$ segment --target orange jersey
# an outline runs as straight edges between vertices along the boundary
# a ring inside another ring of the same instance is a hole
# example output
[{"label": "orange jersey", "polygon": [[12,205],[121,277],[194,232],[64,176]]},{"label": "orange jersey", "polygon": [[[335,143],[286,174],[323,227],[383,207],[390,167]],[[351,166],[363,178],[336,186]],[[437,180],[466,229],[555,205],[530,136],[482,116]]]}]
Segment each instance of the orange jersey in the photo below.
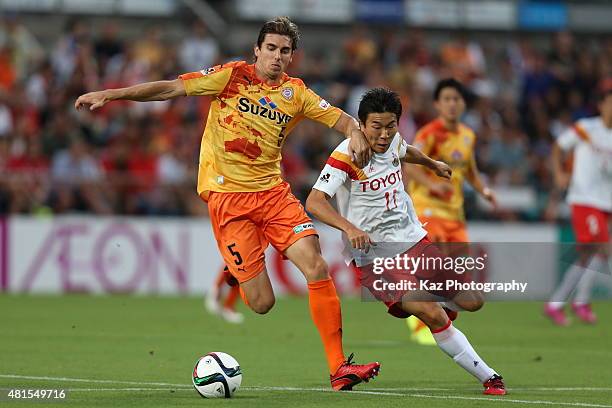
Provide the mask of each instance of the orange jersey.
[{"label": "orange jersey", "polygon": [[[440,119],[436,119],[420,129],[415,138],[414,145],[424,153],[436,160],[443,161],[451,167],[453,172],[451,180],[453,191],[448,197],[437,197],[431,194],[427,187],[414,181],[409,182],[409,191],[418,215],[421,217],[438,218],[453,221],[465,221],[463,205],[464,201],[463,190],[463,183],[474,160],[475,133],[468,127],[460,123],[457,132],[452,132],[446,129]],[[423,169],[431,179],[440,182],[439,178],[429,169]]]},{"label": "orange jersey", "polygon": [[253,66],[241,61],[228,63],[200,71],[181,75],[187,95],[210,95],[215,97],[211,105],[201,144],[198,178],[198,192],[206,201],[210,191],[225,192],[253,192],[271,189],[281,183],[281,150],[286,137],[303,118],[311,118],[333,128],[343,111],[331,105],[305,86],[302,80],[283,74],[280,85],[272,86],[258,79]]}]

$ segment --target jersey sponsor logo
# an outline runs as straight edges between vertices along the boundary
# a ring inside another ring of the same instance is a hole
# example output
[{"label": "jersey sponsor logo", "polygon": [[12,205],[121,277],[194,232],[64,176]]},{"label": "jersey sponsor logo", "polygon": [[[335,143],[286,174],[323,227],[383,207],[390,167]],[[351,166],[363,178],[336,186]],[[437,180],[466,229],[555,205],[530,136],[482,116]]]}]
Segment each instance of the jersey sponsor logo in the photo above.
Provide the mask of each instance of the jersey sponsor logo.
[{"label": "jersey sponsor logo", "polygon": [[260,98],[258,102],[264,107],[269,106],[269,108],[274,109],[274,111],[277,107],[277,105],[272,101],[270,97],[266,96],[261,98]]},{"label": "jersey sponsor logo", "polygon": [[[293,117],[284,113],[275,110],[277,106],[272,102],[274,104],[274,108],[270,109],[271,105],[265,100],[267,106],[261,106],[251,103],[249,99],[242,97],[240,99],[237,107],[239,111],[246,113],[250,112],[250,113],[272,121],[279,125],[287,124],[289,122],[293,119]],[[266,98],[262,98],[258,101],[263,104],[261,101]]]},{"label": "jersey sponsor logo", "polygon": [[284,98],[289,101],[293,98],[294,94],[294,92],[292,88],[288,87],[282,89],[281,94],[283,97]]},{"label": "jersey sponsor logo", "polygon": [[454,150],[451,155],[452,159],[455,161],[459,161],[463,158],[463,154],[458,150]]},{"label": "jersey sponsor logo", "polygon": [[319,102],[319,107],[324,110],[327,110],[331,105],[325,99],[321,99],[320,104]]},{"label": "jersey sponsor logo", "polygon": [[210,67],[206,69],[199,71],[204,75],[208,75],[216,71],[214,67]]},{"label": "jersey sponsor logo", "polygon": [[401,170],[396,170],[395,172],[387,174],[381,177],[370,180],[364,181],[359,182],[362,192],[373,191],[378,191],[381,187],[384,188],[391,186],[399,182],[401,183]]},{"label": "jersey sponsor logo", "polygon": [[314,224],[312,223],[304,223],[294,227],[293,230],[295,234],[298,234],[304,231],[314,229]]},{"label": "jersey sponsor logo", "polygon": [[327,174],[322,175],[320,178],[321,181],[327,183],[329,183],[330,175],[331,177],[330,173],[325,173]]}]

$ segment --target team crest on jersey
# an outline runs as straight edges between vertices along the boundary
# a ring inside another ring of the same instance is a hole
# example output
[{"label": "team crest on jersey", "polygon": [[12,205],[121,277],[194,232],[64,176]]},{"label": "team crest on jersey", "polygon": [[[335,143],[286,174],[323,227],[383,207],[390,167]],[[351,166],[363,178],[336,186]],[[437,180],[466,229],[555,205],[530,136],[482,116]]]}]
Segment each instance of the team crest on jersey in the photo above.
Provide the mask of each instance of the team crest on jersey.
[{"label": "team crest on jersey", "polygon": [[208,75],[216,71],[214,67],[210,67],[206,69],[199,71],[204,75]]},{"label": "team crest on jersey", "polygon": [[394,153],[392,153],[393,159],[392,163],[394,167],[400,166],[399,165],[399,160],[398,156]]},{"label": "team crest on jersey", "polygon": [[325,99],[321,99],[320,104],[319,102],[319,107],[324,110],[328,109],[331,105]]},{"label": "team crest on jersey", "polygon": [[452,159],[457,161],[462,159],[463,157],[462,153],[458,150],[454,150],[451,155]]},{"label": "team crest on jersey", "polygon": [[269,108],[274,110],[275,109],[277,108],[277,105],[267,96],[260,98],[258,102],[264,107],[269,106]]},{"label": "team crest on jersey", "polygon": [[292,88],[288,87],[282,89],[281,94],[283,97],[284,98],[289,101],[293,98],[294,94],[294,92]]}]

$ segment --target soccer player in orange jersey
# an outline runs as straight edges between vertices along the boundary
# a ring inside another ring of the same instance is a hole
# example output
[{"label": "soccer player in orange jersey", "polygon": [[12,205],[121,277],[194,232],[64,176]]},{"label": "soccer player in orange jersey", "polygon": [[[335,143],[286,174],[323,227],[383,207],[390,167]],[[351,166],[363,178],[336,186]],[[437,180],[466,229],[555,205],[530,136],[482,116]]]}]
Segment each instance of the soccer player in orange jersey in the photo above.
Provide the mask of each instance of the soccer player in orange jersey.
[{"label": "soccer player in orange jersey", "polygon": [[494,192],[484,185],[477,168],[474,154],[475,136],[474,131],[459,121],[465,109],[464,91],[461,83],[451,78],[439,81],[434,92],[434,104],[439,116],[419,130],[415,138],[414,145],[426,154],[435,159],[449,164],[453,170],[453,176],[449,182],[437,179],[434,174],[427,169],[412,165],[409,172],[410,181],[409,188],[419,219],[424,223],[430,239],[437,242],[468,242],[463,204],[464,200],[462,185],[465,180],[480,194],[492,204],[497,204]]},{"label": "soccer player in orange jersey", "polygon": [[[451,181],[441,180],[430,170],[415,165],[405,164],[404,176],[409,180],[408,189],[411,196],[418,216],[428,233],[428,238],[435,242],[452,243],[465,243],[469,241],[465,223],[463,185],[464,181],[470,183],[475,190],[495,206],[497,201],[494,192],[484,184],[477,169],[474,152],[476,137],[472,129],[461,123],[460,119],[465,110],[464,89],[460,82],[452,78],[440,80],[434,90],[433,98],[438,117],[420,129],[415,137],[414,146],[432,158],[449,164],[453,171]],[[422,344],[435,344],[424,324],[413,317],[407,322],[413,332],[412,339]]]},{"label": "soccer player in orange jersey", "polygon": [[371,150],[355,119],[327,102],[312,91],[300,79],[289,77],[285,72],[292,59],[299,37],[298,27],[286,17],[278,17],[264,24],[254,45],[255,63],[232,62],[179,76],[176,80],[151,82],[120,89],[110,89],[81,95],[75,103],[76,109],[87,105],[91,111],[117,99],[140,101],[165,100],[185,95],[194,96],[209,95],[213,97],[201,145],[197,193],[207,202],[215,236],[220,251],[231,273],[239,282],[244,301],[254,312],[265,314],[274,306],[275,298],[265,265],[264,251],[270,243],[299,268],[307,280],[311,315],[321,337],[327,359],[332,387],[336,390],[349,390],[361,381],[367,381],[378,373],[380,363],[361,365],[352,364],[352,355],[346,360],[342,346],[342,325],[340,302],[321,253],[317,233],[311,220],[300,203],[293,195],[288,184],[282,180],[280,166],[282,146],[287,136],[302,119],[307,118],[323,123],[351,138],[349,151],[358,166],[363,167],[370,160]]}]

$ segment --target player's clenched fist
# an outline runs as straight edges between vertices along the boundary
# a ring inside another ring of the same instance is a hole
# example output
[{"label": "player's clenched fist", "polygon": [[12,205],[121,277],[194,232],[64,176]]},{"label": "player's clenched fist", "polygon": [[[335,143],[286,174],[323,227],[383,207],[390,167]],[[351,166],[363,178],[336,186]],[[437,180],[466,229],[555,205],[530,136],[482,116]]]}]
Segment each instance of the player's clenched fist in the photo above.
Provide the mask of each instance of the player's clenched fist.
[{"label": "player's clenched fist", "polygon": [[433,169],[436,175],[443,178],[450,179],[452,175],[452,169],[445,163],[441,161],[435,161]]},{"label": "player's clenched fist", "polygon": [[75,108],[78,109],[85,106],[89,105],[89,109],[92,111],[103,106],[110,101],[106,91],[97,91],[81,95],[75,102]]},{"label": "player's clenched fist", "polygon": [[372,155],[371,147],[362,131],[357,129],[351,133],[348,149],[350,155],[356,165],[360,168],[365,167],[370,160]]},{"label": "player's clenched fist", "polygon": [[360,249],[365,249],[369,247],[371,243],[370,238],[367,233],[355,227],[350,229],[346,232],[348,240],[349,240],[353,248]]}]

